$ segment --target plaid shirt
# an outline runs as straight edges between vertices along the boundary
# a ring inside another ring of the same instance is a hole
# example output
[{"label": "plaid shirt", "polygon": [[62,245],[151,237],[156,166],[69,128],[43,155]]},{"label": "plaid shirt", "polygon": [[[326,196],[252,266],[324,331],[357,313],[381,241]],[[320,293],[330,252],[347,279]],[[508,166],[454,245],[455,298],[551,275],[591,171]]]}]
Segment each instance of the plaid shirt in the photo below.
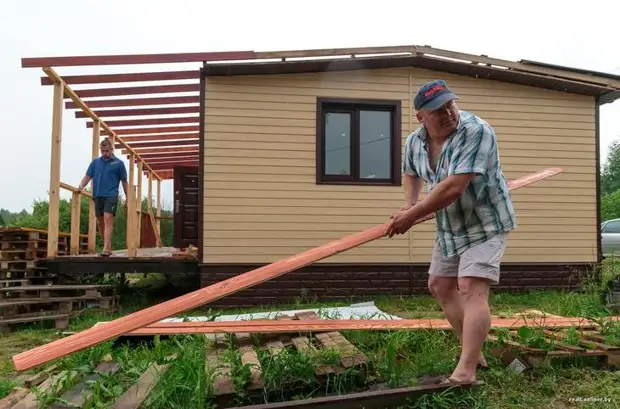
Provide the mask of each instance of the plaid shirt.
[{"label": "plaid shirt", "polygon": [[446,142],[437,160],[437,173],[431,169],[425,128],[421,127],[409,135],[405,144],[403,166],[403,173],[420,178],[426,182],[428,192],[450,175],[476,172],[478,174],[459,198],[446,208],[436,212],[437,241],[443,255],[447,257],[462,253],[468,249],[488,240],[497,233],[510,231],[516,228],[517,223],[507,181],[502,172],[495,133],[492,127],[482,119],[465,111],[460,111],[460,119],[456,130]]}]

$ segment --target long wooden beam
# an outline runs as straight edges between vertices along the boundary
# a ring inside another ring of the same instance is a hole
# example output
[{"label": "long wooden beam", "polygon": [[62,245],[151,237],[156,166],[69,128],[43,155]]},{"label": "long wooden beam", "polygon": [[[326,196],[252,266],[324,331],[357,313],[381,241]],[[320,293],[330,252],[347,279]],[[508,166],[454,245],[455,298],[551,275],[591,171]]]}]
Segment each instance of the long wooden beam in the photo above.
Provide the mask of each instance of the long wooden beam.
[{"label": "long wooden beam", "polygon": [[199,125],[185,125],[183,126],[168,126],[154,127],[138,128],[116,129],[116,134],[121,135],[128,135],[151,134],[168,133],[191,132],[199,132]]},{"label": "long wooden beam", "polygon": [[[167,162],[171,162],[190,161],[199,160],[198,155],[177,155],[179,156],[163,155],[165,156],[154,157],[144,158],[150,163],[157,163],[162,161]],[[127,157],[129,160],[129,155]]]},{"label": "long wooden beam", "polygon": [[[147,148],[139,150],[140,154],[159,153],[167,153],[171,154],[184,153],[194,153],[198,154],[199,150],[198,147],[189,146],[191,147],[165,148]],[[126,155],[132,153],[132,150],[128,149],[122,149],[122,155]]]},{"label": "long wooden beam", "polygon": [[[53,68],[46,67],[42,70],[48,75],[50,80],[64,85],[64,93],[70,97],[82,110],[85,115],[95,121],[99,121],[101,129],[102,129],[111,136],[123,146],[126,148],[127,152],[132,154],[139,158],[139,154],[123,141],[121,137],[111,130],[107,124],[96,115],[88,106],[70,87],[66,85],[62,78],[57,74]],[[159,178],[156,172],[153,172],[155,177]],[[146,165],[147,169],[151,170],[147,163]],[[62,110],[62,104],[60,108]]]},{"label": "long wooden beam", "polygon": [[[187,107],[182,107],[152,108],[122,109],[114,110],[105,110],[93,111],[99,117],[135,116],[163,115],[172,114],[176,114],[199,113],[199,106],[189,106]],[[75,118],[85,118],[89,116],[80,111],[75,113]]]},{"label": "long wooden beam", "polygon": [[[189,145],[191,146],[195,145],[198,146],[199,142],[198,138],[194,139],[174,140],[159,141],[141,142],[132,143],[131,146],[133,149],[137,149],[154,147],[177,146],[185,146]],[[115,148],[120,149],[122,146],[115,146]]]},{"label": "long wooden beam", "polygon": [[134,142],[142,142],[157,141],[172,140],[195,139],[199,138],[199,133],[176,133],[174,134],[155,134],[135,136],[127,136],[123,138],[127,143]]},{"label": "long wooden beam", "polygon": [[[175,96],[173,97],[170,96],[166,97],[136,98],[115,99],[97,100],[90,100],[84,101],[92,108],[109,108],[133,106],[171,105],[182,104],[190,104],[199,103],[199,96]],[[66,109],[76,109],[77,107],[71,100],[64,103]]]},{"label": "long wooden beam", "polygon": [[144,86],[126,87],[100,88],[75,90],[76,94],[82,98],[101,97],[132,95],[162,94],[175,93],[179,93],[200,92],[200,85],[196,83],[194,84],[155,85]]},{"label": "long wooden beam", "polygon": [[[108,74],[98,74],[76,75],[62,77],[66,84],[89,84],[108,83],[150,81],[183,80],[199,78],[199,70],[187,70],[185,71],[174,71],[154,72],[132,73]],[[52,84],[51,80],[47,77],[41,77],[41,85],[47,86]]]},{"label": "long wooden beam", "polygon": [[169,163],[165,163],[151,164],[151,167],[158,171],[165,170],[173,170],[174,167],[179,166],[188,166],[192,167],[200,165],[199,164],[198,159],[193,161],[173,162]]},{"label": "long wooden beam", "polygon": [[[183,117],[176,117],[154,118],[140,119],[118,120],[112,120],[107,122],[109,126],[114,127],[117,129],[120,127],[131,126],[156,125],[179,124],[190,124],[199,123],[199,116],[185,116]],[[86,128],[93,128],[93,122],[89,120],[86,124]]]},{"label": "long wooden beam", "polygon": [[[162,320],[173,315],[196,308],[242,290],[270,280],[318,261],[375,240],[385,236],[389,221],[363,231],[306,251],[209,286],[116,319],[103,326],[90,328],[86,330],[32,349],[13,356],[13,360],[16,370],[23,371],[124,334]],[[563,172],[562,168],[550,168],[518,179],[509,183],[510,191],[522,187]],[[413,223],[418,224],[434,218],[434,213]]]},{"label": "long wooden beam", "polygon": [[[204,334],[227,333],[286,333],[332,331],[367,330],[412,330],[416,329],[435,330],[449,330],[453,328],[448,320],[442,319],[337,319],[315,320],[279,320],[257,319],[244,321],[157,322],[132,331],[124,335],[192,334],[199,333]],[[491,328],[517,329],[521,327],[573,328],[598,328],[598,324],[585,318],[577,317],[550,317],[530,318],[519,317],[515,318],[492,319]],[[109,325],[109,322],[101,322],[94,325]],[[620,317],[611,317],[616,322]]]},{"label": "long wooden beam", "polygon": [[26,58],[22,58],[22,68],[27,68],[51,66],[82,66],[105,65],[126,65],[149,64],[174,63],[202,62],[205,61],[229,61],[250,59],[254,58],[255,52],[247,50],[245,51],[200,52],[194,53],[169,53],[147,54],[108,55],[86,56],[39,57]]},{"label": "long wooden beam", "polygon": [[142,158],[149,161],[158,159],[163,158],[178,159],[188,157],[198,157],[198,150],[191,152],[179,152],[169,153],[165,152],[157,153],[145,153],[141,154]]},{"label": "long wooden beam", "polygon": [[185,162],[196,162],[200,159],[196,157],[188,157],[186,158],[172,158],[154,159],[150,159],[149,162],[153,167],[153,165],[170,164],[175,164]]}]

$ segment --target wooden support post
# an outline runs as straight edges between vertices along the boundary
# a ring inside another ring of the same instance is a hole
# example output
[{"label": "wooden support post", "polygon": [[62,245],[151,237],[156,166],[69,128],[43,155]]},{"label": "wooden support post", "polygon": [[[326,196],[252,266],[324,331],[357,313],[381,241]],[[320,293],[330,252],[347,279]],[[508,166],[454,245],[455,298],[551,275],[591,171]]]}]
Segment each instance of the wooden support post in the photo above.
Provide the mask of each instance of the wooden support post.
[{"label": "wooden support post", "polygon": [[[88,253],[93,254],[96,252],[96,243],[97,223],[96,219],[95,212],[94,200],[89,200],[89,210],[88,249]],[[98,120],[94,122],[92,136],[92,152],[91,156],[93,160],[99,156],[100,132],[100,124]],[[93,186],[93,181],[91,181],[91,190]]]},{"label": "wooden support post", "polygon": [[51,146],[50,180],[49,191],[48,227],[47,257],[52,258],[58,256],[59,221],[60,217],[59,211],[60,197],[61,148],[62,134],[62,123],[64,88],[64,83],[61,81],[54,83],[52,121]]},{"label": "wooden support post", "polygon": [[128,185],[127,200],[127,212],[126,216],[127,220],[126,229],[126,242],[127,252],[129,257],[135,257],[137,253],[134,236],[134,232],[135,206],[134,180],[135,166],[135,156],[131,155],[129,159]]},{"label": "wooden support post", "polygon": [[153,200],[152,183],[153,185],[153,176],[152,172],[148,172],[148,191],[147,208],[147,212],[149,216],[156,239],[156,247],[161,247],[162,245],[161,238],[161,234],[159,229],[158,224],[154,215],[152,200]]},{"label": "wooden support post", "polygon": [[[161,235],[161,180],[157,179],[156,198],[156,204],[157,208],[156,213],[157,227],[158,233],[159,231]],[[199,228],[202,229],[202,226]]]},{"label": "wooden support post", "polygon": [[137,205],[136,210],[137,208],[136,231],[136,243],[138,248],[142,247],[141,246],[141,232],[142,210],[142,186],[144,166],[144,162],[142,161],[138,162],[137,184]]},{"label": "wooden support post", "polygon": [[80,230],[81,196],[77,191],[72,192],[71,207],[71,218],[70,255],[78,255],[80,251]]}]

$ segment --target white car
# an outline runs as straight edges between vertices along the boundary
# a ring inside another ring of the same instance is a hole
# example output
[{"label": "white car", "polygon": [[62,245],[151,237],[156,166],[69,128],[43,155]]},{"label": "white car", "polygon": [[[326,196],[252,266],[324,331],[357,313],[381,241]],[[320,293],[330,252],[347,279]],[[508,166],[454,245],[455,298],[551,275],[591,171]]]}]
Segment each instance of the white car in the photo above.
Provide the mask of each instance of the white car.
[{"label": "white car", "polygon": [[601,225],[602,247],[603,257],[620,257],[620,218],[605,221]]}]

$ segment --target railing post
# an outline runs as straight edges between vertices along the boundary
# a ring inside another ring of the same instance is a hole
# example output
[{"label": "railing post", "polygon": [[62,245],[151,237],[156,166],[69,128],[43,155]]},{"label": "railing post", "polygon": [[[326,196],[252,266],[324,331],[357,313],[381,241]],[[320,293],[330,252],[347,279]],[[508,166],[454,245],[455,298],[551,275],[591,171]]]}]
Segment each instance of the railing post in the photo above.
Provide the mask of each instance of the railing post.
[{"label": "railing post", "polygon": [[161,180],[157,179],[156,198],[156,204],[157,208],[156,215],[157,229],[161,234]]},{"label": "railing post", "polygon": [[70,255],[78,255],[80,252],[80,237],[81,199],[81,195],[76,191],[72,191],[71,208],[71,216],[70,249]]},{"label": "railing post", "polygon": [[[96,252],[96,240],[97,226],[95,212],[94,200],[89,200],[89,213],[88,236],[88,253],[92,254]],[[93,121],[92,144],[92,152],[91,156],[93,160],[99,156],[100,132],[100,120]],[[91,190],[93,185],[93,181],[91,181]]]},{"label": "railing post", "polygon": [[48,228],[47,257],[52,258],[58,256],[59,221],[60,217],[59,211],[60,199],[60,184],[62,133],[62,123],[64,88],[64,83],[60,81],[54,83],[52,120],[50,176],[48,214]]},{"label": "railing post", "polygon": [[137,187],[137,209],[136,232],[136,239],[137,247],[140,248],[141,246],[141,231],[142,209],[142,185],[144,165],[143,161],[138,162],[138,171],[137,176],[138,174]]},{"label": "railing post", "polygon": [[127,200],[127,208],[126,217],[127,221],[126,226],[126,242],[127,252],[129,257],[135,257],[137,253],[134,236],[135,202],[134,184],[135,162],[135,156],[132,154],[129,159],[128,185]]}]

